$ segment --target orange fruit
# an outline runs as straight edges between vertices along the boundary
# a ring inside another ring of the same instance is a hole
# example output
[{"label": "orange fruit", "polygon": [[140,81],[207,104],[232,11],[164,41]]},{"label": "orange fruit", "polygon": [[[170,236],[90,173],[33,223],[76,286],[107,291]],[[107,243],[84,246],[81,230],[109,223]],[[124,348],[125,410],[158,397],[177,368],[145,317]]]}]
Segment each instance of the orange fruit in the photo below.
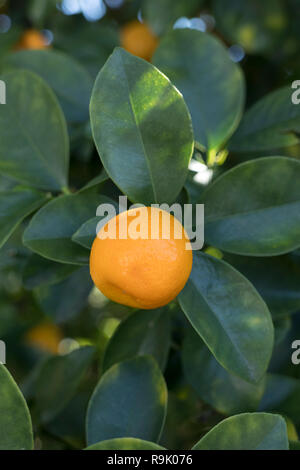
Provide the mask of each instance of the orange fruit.
[{"label": "orange fruit", "polygon": [[135,20],[125,25],[121,30],[121,44],[124,49],[133,54],[146,60],[150,60],[158,44],[158,39],[152,32],[148,26],[144,23],[140,23],[139,21]]},{"label": "orange fruit", "polygon": [[[90,258],[90,271],[93,281],[98,289],[107,297],[115,302],[133,307],[144,309],[151,309],[166,305],[178,295],[188,280],[192,267],[192,253],[190,249],[190,242],[184,229],[180,222],[167,212],[157,208],[143,207],[120,213],[105,224],[99,231],[93,243]],[[169,235],[164,231],[170,226]],[[127,228],[124,224],[127,219]]]},{"label": "orange fruit", "polygon": [[19,42],[16,46],[17,51],[18,50],[23,49],[43,49],[48,47],[47,44],[46,40],[43,34],[37,30],[33,29],[28,29],[30,30],[25,31]]},{"label": "orange fruit", "polygon": [[63,338],[61,331],[56,325],[49,323],[45,323],[37,325],[28,331],[25,337],[25,341],[28,345],[42,350],[50,353],[57,354],[59,344]]}]

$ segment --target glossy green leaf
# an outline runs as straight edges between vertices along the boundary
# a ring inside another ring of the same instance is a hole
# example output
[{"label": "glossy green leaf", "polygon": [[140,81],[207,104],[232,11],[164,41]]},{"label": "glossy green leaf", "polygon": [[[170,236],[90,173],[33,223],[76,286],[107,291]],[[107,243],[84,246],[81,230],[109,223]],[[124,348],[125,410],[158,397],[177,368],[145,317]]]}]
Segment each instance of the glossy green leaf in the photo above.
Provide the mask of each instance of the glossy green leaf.
[{"label": "glossy green leaf", "polygon": [[150,26],[154,33],[160,35],[171,29],[177,19],[183,16],[190,17],[197,13],[203,2],[203,0],[190,0],[186,1],[178,0],[143,0],[142,5],[142,16],[144,21]]},{"label": "glossy green leaf", "polygon": [[98,206],[99,196],[93,192],[88,191],[82,193],[60,196],[49,203],[36,213],[24,233],[23,240],[24,244],[33,251],[44,257],[54,261],[73,264],[87,264],[89,257],[89,251],[73,242],[71,238],[81,225],[96,214],[96,210]]},{"label": "glossy green leaf", "polygon": [[37,191],[29,189],[20,189],[22,188],[9,191],[0,192],[0,247],[2,247],[9,237],[24,218],[32,212],[40,207],[47,199],[46,195]]},{"label": "glossy green leaf", "polygon": [[151,357],[141,356],[115,365],[108,370],[101,378],[91,398],[87,414],[87,440],[89,445],[105,440],[129,436],[137,438],[156,442],[159,438],[165,418],[167,399],[167,389],[162,375],[156,363]]},{"label": "glossy green leaf", "polygon": [[282,254],[292,251],[300,246],[300,161],[284,157],[266,157],[244,163],[237,166],[225,173],[211,184],[202,196],[201,202],[205,204],[205,238],[206,242],[222,250],[238,254],[254,256],[270,256]]},{"label": "glossy green leaf", "polygon": [[196,140],[211,153],[215,154],[225,143],[235,130],[241,118],[244,102],[244,80],[240,67],[231,61],[227,51],[218,39],[205,33],[189,29],[176,29],[163,38],[153,58],[153,62],[162,72],[166,74],[175,86],[182,92],[191,113]]},{"label": "glossy green leaf", "polygon": [[[89,249],[91,248],[94,240],[99,229],[98,225],[102,220],[105,224],[108,220],[107,218],[108,214],[103,215],[105,216],[96,216],[88,220],[82,225],[79,228],[72,237],[72,240],[82,246]],[[113,200],[105,196],[99,195],[99,200],[98,205],[103,204],[109,204],[113,206],[115,210],[114,215],[118,214],[119,210],[118,204]]]},{"label": "glossy green leaf", "polygon": [[268,151],[294,145],[299,142],[300,122],[300,107],[296,105],[292,102],[292,95],[294,91],[289,85],[274,91],[265,96],[247,110],[236,132],[228,144],[231,151],[238,152],[243,152]]},{"label": "glossy green leaf", "polygon": [[31,72],[23,70],[15,70],[0,75],[0,79],[6,83],[7,97],[7,104],[0,106],[0,172],[17,180],[38,188],[49,190],[58,190],[67,185],[69,160],[69,144],[65,119],[54,93],[42,79]]},{"label": "glossy green leaf", "polygon": [[276,317],[297,312],[300,308],[300,257],[294,252],[280,256],[264,258],[249,257],[234,255],[226,255],[225,260],[235,267],[239,271],[247,277],[261,295],[267,304],[271,312],[273,317]]},{"label": "glossy green leaf", "polygon": [[192,273],[184,289],[179,295],[179,302],[188,319],[221,365],[229,371],[250,382],[259,382],[266,370],[272,353],[274,332],[270,314],[265,304],[251,283],[237,271],[225,262],[204,254],[194,253]]},{"label": "glossy green leaf", "polygon": [[173,202],[183,186],[187,173],[188,165],[193,149],[193,136],[190,116],[182,96],[164,75],[149,63],[126,52],[120,48],[116,48],[98,75],[92,95],[91,106],[91,118],[94,140],[104,167],[115,184],[134,202],[148,204],[156,202]]},{"label": "glossy green leaf", "polygon": [[183,364],[185,375],[188,381],[193,387],[198,396],[221,414],[228,415],[249,411],[256,411],[264,392],[264,378],[257,384],[251,384],[228,372],[219,364],[196,332],[190,328],[185,338],[183,348]]},{"label": "glossy green leaf", "polygon": [[92,89],[92,80],[84,68],[71,57],[61,52],[46,50],[23,50],[9,55],[3,64],[7,66],[30,70],[44,79],[53,90],[57,96],[68,121],[73,122],[82,122],[88,120],[89,116],[89,102]]},{"label": "glossy green leaf", "polygon": [[54,419],[64,408],[74,395],[79,385],[92,361],[95,350],[91,347],[83,347],[63,356],[51,356],[43,365],[36,380],[35,389],[35,395],[37,410],[39,414],[40,418],[43,422],[48,422]]},{"label": "glossy green leaf", "polygon": [[106,370],[115,364],[139,355],[152,355],[163,370],[166,364],[167,358],[169,352],[171,336],[171,329],[169,312],[167,308],[161,308],[154,310],[140,310],[133,313],[118,326],[107,347],[103,362],[103,368]]},{"label": "glossy green leaf", "polygon": [[90,219],[83,224],[75,233],[72,237],[72,241],[88,249],[91,249],[93,242],[95,239],[97,231],[97,227],[99,223],[103,220],[103,217],[97,217],[97,216]]},{"label": "glossy green leaf", "polygon": [[147,441],[139,439],[131,438],[118,438],[103,441],[90,446],[84,450],[165,450],[164,448],[152,442]]},{"label": "glossy green leaf", "polygon": [[37,255],[33,254],[27,258],[28,259],[24,266],[22,273],[22,278],[24,287],[29,290],[42,286],[55,284],[63,280],[79,268],[79,266],[59,263],[57,263]]},{"label": "glossy green leaf", "polygon": [[215,17],[217,29],[224,35],[226,39],[232,43],[241,45],[247,52],[252,53],[273,52],[275,44],[281,47],[280,39],[288,24],[288,20],[284,6],[284,2],[277,0],[265,0],[262,2],[259,0],[243,0],[243,3],[239,0],[213,0],[213,13]]},{"label": "glossy green leaf", "polygon": [[35,297],[44,313],[51,317],[56,323],[63,323],[77,316],[87,304],[87,299],[93,285],[90,275],[88,267],[82,267],[74,272],[66,279],[53,285],[44,285],[37,288],[34,292]]},{"label": "glossy green leaf", "polygon": [[193,450],[288,450],[288,442],[286,424],[282,416],[265,413],[246,413],[233,416],[222,421],[204,436],[193,448]]},{"label": "glossy green leaf", "polygon": [[33,448],[33,434],[31,420],[28,408],[24,398],[15,382],[5,366],[0,364],[0,450],[29,450]]}]

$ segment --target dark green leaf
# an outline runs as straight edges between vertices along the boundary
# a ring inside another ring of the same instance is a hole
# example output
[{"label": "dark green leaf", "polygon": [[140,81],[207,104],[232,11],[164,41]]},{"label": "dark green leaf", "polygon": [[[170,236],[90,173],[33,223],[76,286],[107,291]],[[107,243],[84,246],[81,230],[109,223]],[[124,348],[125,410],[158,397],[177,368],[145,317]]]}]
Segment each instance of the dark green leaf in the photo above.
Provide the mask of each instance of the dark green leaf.
[{"label": "dark green leaf", "polygon": [[299,143],[300,121],[300,107],[292,103],[292,94],[294,90],[289,86],[272,92],[267,95],[254,104],[245,114],[237,130],[229,144],[230,151],[239,152],[245,152],[266,151],[286,147]]},{"label": "dark green leaf", "polygon": [[105,170],[102,170],[100,174],[91,180],[82,188],[81,188],[80,192],[101,184],[109,180],[109,178]]},{"label": "dark green leaf", "polygon": [[89,445],[105,440],[129,436],[137,438],[156,442],[159,438],[165,418],[167,398],[167,389],[162,375],[155,361],[147,356],[141,356],[113,366],[102,376],[91,398],[87,415],[87,440]]},{"label": "dark green leaf", "polygon": [[183,361],[184,371],[187,379],[201,399],[212,406],[216,410],[221,413],[227,415],[239,413],[247,411],[256,411],[264,391],[264,378],[256,385],[250,384],[236,376],[227,372],[215,359],[196,332],[190,329],[185,339],[183,349]]},{"label": "dark green leaf", "polygon": [[240,120],[244,102],[244,80],[240,67],[232,62],[226,50],[219,40],[214,37],[202,32],[188,29],[176,29],[163,38],[153,58],[153,62],[161,71],[167,75],[174,84],[183,94],[192,116],[195,138],[210,153],[214,155],[225,143],[235,130]]},{"label": "dark green leaf", "polygon": [[12,377],[7,370],[6,367],[0,364],[0,446],[0,450],[29,450],[33,448],[33,436],[31,420],[28,408],[24,398]]},{"label": "dark green leaf", "polygon": [[0,192],[0,247],[2,247],[9,237],[24,218],[32,212],[40,207],[47,199],[46,195],[37,191],[29,189],[20,189],[22,188],[9,191]]},{"label": "dark green leaf", "polygon": [[94,348],[88,347],[83,347],[63,356],[52,356],[44,363],[42,368],[36,381],[35,390],[35,395],[37,410],[42,421],[46,422],[50,421],[61,412],[74,395],[93,358],[94,352]]},{"label": "dark green leaf", "polygon": [[0,77],[6,83],[7,95],[7,104],[0,106],[0,172],[15,179],[35,187],[48,190],[59,190],[67,185],[69,160],[69,144],[65,119],[55,96],[53,92],[41,78],[31,72],[23,70],[18,71],[14,70],[3,74]]},{"label": "dark green leaf", "polygon": [[152,442],[147,441],[139,439],[131,438],[121,438],[117,439],[112,439],[100,442],[90,446],[84,450],[165,450],[164,448]]},{"label": "dark green leaf", "polygon": [[35,296],[43,311],[53,319],[57,323],[62,323],[70,320],[78,315],[86,305],[88,296],[92,288],[93,284],[87,267],[82,267],[76,271],[64,281],[51,285],[46,285],[38,287],[35,291]]},{"label": "dark green leaf", "polygon": [[89,253],[86,249],[73,242],[71,238],[81,225],[96,214],[96,210],[99,203],[99,196],[90,190],[85,192],[71,195],[66,195],[58,197],[49,203],[36,213],[24,233],[23,240],[24,244],[33,251],[44,257],[54,261],[73,264],[88,264]]},{"label": "dark green leaf", "polygon": [[289,443],[289,449],[292,450],[300,450],[300,441],[294,441],[290,440]]},{"label": "dark green leaf", "polygon": [[[72,240],[82,246],[89,249],[91,248],[97,232],[97,228],[99,230],[98,224],[102,221],[107,221],[107,213],[103,216],[97,216],[92,218],[87,221],[76,231],[72,237]],[[115,214],[118,214],[119,210],[119,207],[115,201],[105,196],[99,195],[99,200],[98,204],[108,204],[112,205],[115,209]]]},{"label": "dark green leaf", "polygon": [[61,50],[65,51],[76,58],[81,64],[85,66],[93,78],[95,78],[99,70],[104,64],[114,47],[119,46],[119,30],[114,21],[88,22],[80,15],[74,15],[71,22],[68,16],[60,15],[60,21],[56,21],[53,25],[54,42],[54,46]]},{"label": "dark green leaf", "polygon": [[225,419],[216,426],[199,441],[193,448],[193,450],[288,450],[288,444],[286,424],[282,416],[265,413],[245,413]]},{"label": "dark green leaf", "polygon": [[190,116],[182,96],[166,77],[153,66],[145,61],[117,48],[100,71],[96,81],[91,100],[91,116],[93,135],[102,162],[108,174],[115,183],[129,198],[133,202],[148,204],[156,202],[173,202],[183,186],[187,173],[188,164],[193,150],[193,136]]},{"label": "dark green leaf", "polygon": [[188,319],[221,365],[231,372],[250,382],[259,382],[266,370],[272,353],[274,332],[270,314],[265,304],[251,283],[237,271],[225,262],[204,254],[194,253],[192,273],[184,289],[179,295],[179,302]]},{"label": "dark green leaf", "polygon": [[292,377],[276,374],[268,374],[265,391],[259,409],[262,411],[273,411],[275,410],[288,416],[294,421],[296,425],[300,425],[300,404],[299,400],[300,386],[300,380]]},{"label": "dark green leaf", "polygon": [[119,325],[108,345],[105,353],[103,365],[104,370],[106,370],[115,364],[139,355],[152,355],[156,360],[162,370],[164,370],[170,346],[170,341],[171,329],[169,313],[168,309],[164,308],[153,310],[141,310],[133,313]]},{"label": "dark green leaf", "polygon": [[71,57],[63,53],[57,51],[39,50],[25,50],[9,55],[5,60],[4,65],[30,70],[43,78],[53,90],[57,96],[68,121],[75,122],[82,122],[88,120],[89,114],[89,103],[92,87],[92,80],[84,68]]},{"label": "dark green leaf", "polygon": [[78,266],[59,263],[54,262],[40,256],[33,254],[28,259],[24,267],[23,272],[23,284],[26,289],[30,290],[40,286],[49,285],[55,284],[61,281],[78,269]]},{"label": "dark green leaf", "polygon": [[297,312],[300,308],[300,257],[294,253],[290,253],[286,255],[266,258],[260,258],[232,255],[226,255],[225,260],[231,264],[250,280],[266,302],[271,312],[274,317],[285,315]]},{"label": "dark green leaf", "polygon": [[293,250],[300,246],[300,162],[294,159],[283,157],[265,157],[238,165],[224,174],[212,183],[202,196],[202,201],[205,205],[206,222],[205,227],[205,238],[206,242],[225,251],[238,254],[254,256],[270,256],[282,254]]}]

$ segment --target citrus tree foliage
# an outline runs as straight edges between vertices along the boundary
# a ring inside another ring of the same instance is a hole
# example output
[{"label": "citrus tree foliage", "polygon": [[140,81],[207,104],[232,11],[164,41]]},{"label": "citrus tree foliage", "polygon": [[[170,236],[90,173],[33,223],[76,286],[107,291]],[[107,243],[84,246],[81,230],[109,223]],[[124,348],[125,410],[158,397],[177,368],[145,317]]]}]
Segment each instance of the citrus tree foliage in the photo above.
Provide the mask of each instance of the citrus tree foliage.
[{"label": "citrus tree foliage", "polygon": [[[300,78],[296,53],[299,40],[299,12],[295,1],[218,0],[206,1],[140,0],[125,3],[118,9],[106,7],[106,17],[91,24],[80,14],[66,17],[55,2],[28,1],[16,8],[10,1],[11,29],[0,37],[0,79],[6,84],[6,104],[0,104],[0,339],[7,343],[7,365],[0,365],[0,449],[31,449],[35,448],[103,450],[220,449],[299,449],[300,413],[300,366],[291,364],[292,342],[300,338],[300,156],[299,149],[300,105],[292,103],[292,79]],[[194,252],[191,276],[178,298],[165,307],[145,311],[114,304],[93,289],[88,268],[90,249],[100,217],[95,213],[100,203],[112,203],[117,209],[119,197],[123,195],[132,203],[205,204],[205,243],[203,249]],[[158,46],[150,63],[122,48],[122,26],[141,14],[157,38]],[[18,50],[17,45],[27,24],[53,32],[53,44],[42,50]],[[37,338],[33,332],[38,325],[49,326]],[[233,55],[237,44],[247,59]]]}]

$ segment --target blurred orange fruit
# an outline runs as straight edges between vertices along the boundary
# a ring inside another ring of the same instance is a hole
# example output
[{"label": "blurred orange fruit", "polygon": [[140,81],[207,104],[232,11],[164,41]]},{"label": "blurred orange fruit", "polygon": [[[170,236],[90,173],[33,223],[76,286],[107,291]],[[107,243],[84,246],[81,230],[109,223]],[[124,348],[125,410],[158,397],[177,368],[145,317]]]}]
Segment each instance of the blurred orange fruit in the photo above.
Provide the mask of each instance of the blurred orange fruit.
[{"label": "blurred orange fruit", "polygon": [[47,44],[45,36],[40,32],[38,30],[32,29],[28,29],[30,30],[25,31],[19,42],[17,43],[16,48],[17,50],[26,49],[43,49],[48,47]]},{"label": "blurred orange fruit", "polygon": [[59,344],[63,338],[62,332],[56,325],[49,323],[45,323],[37,325],[28,331],[25,337],[25,342],[32,347],[34,347],[49,353],[57,354]]},{"label": "blurred orange fruit", "polygon": [[[90,258],[90,271],[92,279],[99,290],[107,297],[115,302],[142,309],[151,309],[166,305],[178,295],[188,280],[192,267],[192,253],[190,249],[190,242],[184,229],[180,222],[167,212],[157,208],[143,207],[138,209],[133,209],[121,213],[109,221],[99,232],[93,243]],[[140,238],[132,238],[132,228],[140,227]],[[109,228],[116,227],[115,238],[108,234]],[[166,239],[164,229],[168,223],[170,228],[169,232],[170,236]],[[156,232],[156,238],[151,235],[152,226]],[[125,236],[119,233],[122,225]],[[127,225],[123,223],[126,217]],[[145,229],[141,229],[142,225]]]},{"label": "blurred orange fruit", "polygon": [[121,30],[121,44],[124,49],[133,54],[146,60],[150,60],[158,44],[158,39],[152,32],[148,26],[144,23],[140,23],[139,21],[135,20],[125,25]]}]

